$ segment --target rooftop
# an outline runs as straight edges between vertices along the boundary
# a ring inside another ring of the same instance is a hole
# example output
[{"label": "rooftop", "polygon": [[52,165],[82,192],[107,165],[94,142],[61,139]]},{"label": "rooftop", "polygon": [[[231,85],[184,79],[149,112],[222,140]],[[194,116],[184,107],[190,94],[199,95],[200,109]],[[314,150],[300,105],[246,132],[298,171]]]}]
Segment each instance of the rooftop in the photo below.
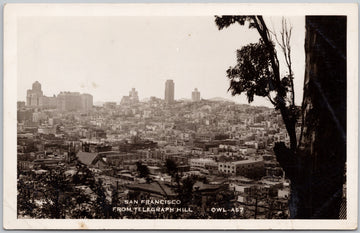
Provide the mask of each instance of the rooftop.
[{"label": "rooftop", "polygon": [[250,159],[246,160],[243,160],[231,162],[236,165],[239,164],[248,164],[258,162],[263,162],[263,160]]},{"label": "rooftop", "polygon": [[98,154],[98,153],[85,152],[79,151],[77,154],[77,156],[80,162],[81,162],[87,165],[90,165],[94,160]]}]

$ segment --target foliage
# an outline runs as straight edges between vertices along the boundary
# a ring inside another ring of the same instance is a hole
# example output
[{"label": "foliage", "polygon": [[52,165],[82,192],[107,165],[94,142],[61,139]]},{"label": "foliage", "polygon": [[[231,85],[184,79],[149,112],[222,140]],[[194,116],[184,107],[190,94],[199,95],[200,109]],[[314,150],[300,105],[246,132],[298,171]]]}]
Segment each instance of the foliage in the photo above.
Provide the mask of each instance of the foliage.
[{"label": "foliage", "polygon": [[95,183],[94,191],[96,194],[96,200],[94,204],[95,208],[95,213],[96,218],[104,219],[108,219],[112,214],[112,208],[109,201],[106,197],[106,192],[102,184],[102,182],[100,179],[99,181]]},{"label": "foliage", "polygon": [[142,178],[146,178],[148,177],[150,172],[149,173],[149,168],[145,165],[144,165],[140,162],[136,162],[137,169],[137,173],[138,172],[140,177]]},{"label": "foliage", "polygon": [[254,16],[226,16],[218,17],[220,16],[215,16],[215,22],[219,29],[220,30],[221,30],[230,26],[231,24],[238,23],[243,26],[247,21],[251,23],[249,23],[249,28],[254,28],[255,26],[251,19]]},{"label": "foliage", "polygon": [[194,184],[199,180],[199,177],[196,175],[190,175],[181,180],[181,183],[180,187],[178,191],[178,198],[180,199],[183,206],[189,205],[191,202],[196,201],[195,198],[195,194],[193,188]]},{"label": "foliage", "polygon": [[297,145],[295,126],[299,113],[299,108],[295,106],[293,75],[291,64],[291,49],[290,45],[291,31],[287,23],[283,20],[281,35],[281,42],[275,37],[283,51],[289,72],[288,74],[282,77],[280,74],[279,63],[275,46],[271,36],[271,31],[268,29],[262,16],[215,16],[215,22],[219,30],[226,28],[233,24],[238,23],[243,26],[247,22],[249,27],[257,30],[260,36],[259,42],[250,44],[242,47],[237,53],[237,63],[234,67],[230,67],[227,71],[227,76],[230,81],[230,86],[228,90],[234,95],[239,95],[245,93],[250,104],[254,100],[254,96],[266,97],[273,104],[276,109],[280,110],[284,122],[290,138],[290,146],[292,151],[296,151]]},{"label": "foliage", "polygon": [[26,216],[35,217],[36,215],[34,210],[37,208],[36,205],[31,197],[31,195],[32,183],[26,182],[19,178],[17,190],[18,191],[17,196],[17,211],[18,215]]},{"label": "foliage", "polygon": [[92,173],[86,166],[78,165],[76,174],[72,176],[67,175],[64,168],[59,167],[50,170],[46,173],[42,174],[28,173],[23,173],[19,175],[18,185],[17,208],[19,216],[28,216],[34,218],[60,219],[69,218],[77,219],[82,218],[109,218],[112,214],[112,207],[109,200],[107,200],[106,193],[100,181],[96,182]]},{"label": "foliage", "polygon": [[175,161],[171,159],[166,159],[165,164],[165,166],[167,173],[173,177],[177,174],[178,170],[178,169],[177,165]]},{"label": "foliage", "polygon": [[247,94],[248,101],[250,104],[254,99],[254,95],[266,97],[274,90],[274,75],[271,68],[270,59],[270,55],[265,48],[264,42],[260,39],[259,43],[254,43],[243,47],[237,51],[237,65],[234,67],[230,67],[227,71],[227,76],[230,80],[230,85],[229,89],[232,95],[237,95],[243,93]]}]

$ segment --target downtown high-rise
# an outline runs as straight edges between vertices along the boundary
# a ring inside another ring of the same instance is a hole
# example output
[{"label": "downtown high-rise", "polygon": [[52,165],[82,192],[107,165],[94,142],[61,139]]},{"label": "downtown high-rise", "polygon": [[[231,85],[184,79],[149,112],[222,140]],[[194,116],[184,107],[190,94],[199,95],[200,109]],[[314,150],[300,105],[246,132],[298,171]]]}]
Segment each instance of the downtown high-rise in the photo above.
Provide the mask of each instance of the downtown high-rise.
[{"label": "downtown high-rise", "polygon": [[200,101],[200,93],[196,87],[192,93],[192,101],[196,102]]},{"label": "downtown high-rise", "polygon": [[170,104],[174,102],[174,84],[173,80],[167,80],[165,84],[165,103]]}]

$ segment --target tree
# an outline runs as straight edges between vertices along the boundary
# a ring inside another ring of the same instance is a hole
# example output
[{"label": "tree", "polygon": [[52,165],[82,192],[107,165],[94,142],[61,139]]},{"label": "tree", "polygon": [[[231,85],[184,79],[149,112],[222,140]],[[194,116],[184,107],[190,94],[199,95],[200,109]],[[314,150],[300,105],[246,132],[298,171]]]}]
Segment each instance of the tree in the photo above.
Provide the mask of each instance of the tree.
[{"label": "tree", "polygon": [[[298,150],[294,153],[290,153],[282,144],[276,148],[277,159],[291,180],[291,189],[290,212],[292,218],[338,219],[340,215],[340,207],[342,203],[342,198],[344,178],[344,170],[346,158],[346,52],[346,16],[306,16],[306,23],[305,51],[306,59],[306,68],[304,84],[304,94],[302,108],[302,128]],[[341,217],[345,218],[346,210]]]},{"label": "tree", "polygon": [[18,191],[17,196],[17,212],[18,216],[25,216],[36,217],[36,210],[37,206],[34,202],[33,193],[33,183],[30,183],[28,179],[25,183],[22,177],[21,179],[18,180],[17,191]]},{"label": "tree", "polygon": [[288,74],[283,77],[280,76],[278,59],[274,44],[262,16],[216,16],[215,22],[220,30],[235,23],[243,25],[247,22],[250,28],[254,28],[259,32],[260,38],[258,43],[245,46],[237,52],[237,66],[227,69],[227,75],[230,80],[230,90],[234,96],[245,92],[250,103],[255,95],[266,97],[279,110],[290,138],[290,148],[287,148],[283,142],[276,143],[274,149],[277,159],[291,182],[291,196],[289,205],[291,218],[304,218],[335,219],[339,217],[344,177],[344,170],[346,158],[346,17],[322,16],[306,16],[306,36],[305,41],[306,63],[306,69],[304,85],[304,97],[301,110],[302,120],[300,139],[298,144],[295,132],[295,127],[300,111],[295,105],[293,78],[290,41],[291,35],[291,28],[284,19],[282,23],[281,39],[273,34],[283,53],[288,70]]},{"label": "tree", "polygon": [[291,26],[289,29],[287,23],[283,23],[282,33],[282,39],[279,43],[283,51],[289,72],[286,76],[281,76],[279,62],[274,42],[272,40],[270,31],[266,25],[262,16],[215,16],[215,22],[220,30],[236,23],[243,25],[247,22],[250,28],[256,29],[260,36],[259,42],[247,45],[237,51],[237,63],[235,67],[230,67],[227,71],[227,76],[230,80],[230,85],[229,89],[232,95],[239,95],[243,93],[247,95],[249,104],[254,100],[254,95],[265,97],[274,105],[276,109],[280,110],[284,123],[290,139],[290,149],[295,152],[297,147],[296,128],[296,124],[299,114],[299,110],[295,105],[293,74],[291,66],[291,49],[290,45],[291,31]]},{"label": "tree", "polygon": [[112,207],[109,200],[107,199],[106,195],[106,191],[103,186],[103,183],[101,179],[100,179],[94,184],[93,188],[92,188],[96,195],[95,207],[95,217],[99,219],[109,219],[110,216],[112,216]]},{"label": "tree", "polygon": [[[17,204],[19,216],[28,216],[36,218],[58,219],[71,218],[77,219],[82,218],[108,218],[113,215],[111,206],[106,197],[106,193],[102,185],[101,181],[97,182],[95,181],[93,173],[85,166],[78,164],[77,168],[78,170],[77,174],[82,172],[82,175],[74,175],[73,178],[65,173],[65,169],[61,167],[49,170],[49,173],[45,173],[40,175],[32,174],[32,177],[23,175],[18,182],[18,189]],[[78,185],[91,189],[93,193],[89,195],[85,190],[76,186]],[[96,202],[90,199],[94,193],[96,197]],[[77,183],[74,183],[74,176]]]},{"label": "tree", "polygon": [[171,159],[166,159],[165,164],[165,166],[167,173],[173,177],[178,173],[178,169],[177,165],[175,161]]},{"label": "tree", "polygon": [[56,219],[71,218],[80,218],[85,216],[79,216],[73,211],[79,210],[79,205],[87,201],[88,201],[83,191],[75,188],[71,181],[65,174],[65,170],[62,168],[58,168],[56,169],[52,169],[49,174],[45,174],[37,176],[35,181],[31,181],[31,187],[29,191],[31,192],[29,200],[18,199],[24,206],[35,203],[34,200],[37,200],[43,203],[34,208],[32,212],[37,218],[52,218]]},{"label": "tree", "polygon": [[179,198],[181,201],[182,205],[186,205],[190,203],[188,202],[191,202],[193,198],[193,187],[199,177],[192,175],[187,177],[182,180],[182,184],[180,189],[178,192]]},{"label": "tree", "polygon": [[139,174],[140,177],[143,178],[147,178],[149,175],[150,174],[149,169],[146,165],[144,165],[140,162],[136,162],[137,170]]}]

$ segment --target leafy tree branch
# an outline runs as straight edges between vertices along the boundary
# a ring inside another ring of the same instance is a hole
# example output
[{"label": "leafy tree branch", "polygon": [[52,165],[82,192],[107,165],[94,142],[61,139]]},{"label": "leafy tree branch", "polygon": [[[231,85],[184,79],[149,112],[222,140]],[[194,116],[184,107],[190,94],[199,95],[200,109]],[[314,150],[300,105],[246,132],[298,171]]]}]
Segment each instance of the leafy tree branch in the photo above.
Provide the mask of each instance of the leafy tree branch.
[{"label": "leafy tree branch", "polygon": [[[293,80],[293,75],[291,63],[291,49],[290,45],[291,31],[291,26],[289,27],[286,21],[283,21],[281,47],[284,54],[289,73],[287,76],[281,78],[278,58],[274,43],[271,37],[271,32],[268,28],[262,16],[215,16],[215,22],[219,30],[226,28],[233,24],[237,23],[243,26],[247,22],[250,29],[256,29],[260,36],[259,42],[250,44],[242,47],[237,53],[237,63],[234,67],[230,67],[227,71],[227,76],[230,80],[230,85],[229,90],[232,95],[239,95],[245,93],[250,104],[254,99],[254,95],[265,97],[273,104],[276,109],[280,110],[285,126],[290,138],[290,150],[295,151],[297,147],[297,143],[295,127],[299,113],[299,109],[295,105],[294,89]],[[290,99],[287,97],[290,93]]]}]

